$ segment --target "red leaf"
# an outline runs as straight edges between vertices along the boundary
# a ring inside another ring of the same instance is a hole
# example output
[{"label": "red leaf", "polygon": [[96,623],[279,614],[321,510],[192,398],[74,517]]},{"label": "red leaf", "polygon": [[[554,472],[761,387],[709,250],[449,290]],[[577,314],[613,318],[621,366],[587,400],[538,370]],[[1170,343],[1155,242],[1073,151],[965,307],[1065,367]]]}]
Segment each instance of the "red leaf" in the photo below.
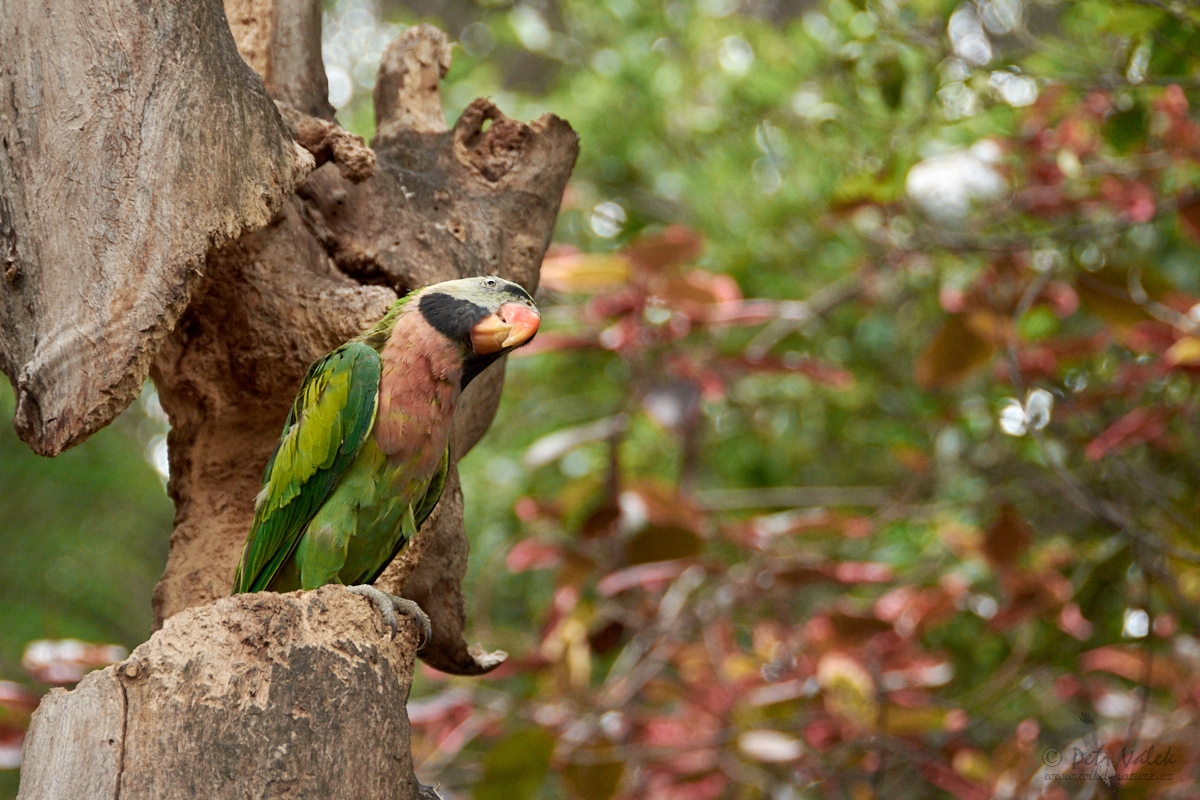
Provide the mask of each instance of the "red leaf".
[{"label": "red leaf", "polygon": [[889,564],[871,562],[841,562],[835,566],[833,572],[836,579],[843,584],[869,583],[884,583],[893,580],[894,574]]},{"label": "red leaf", "polygon": [[471,692],[459,687],[455,687],[434,695],[410,701],[407,708],[410,724],[416,726],[433,724],[449,718],[460,716],[462,711],[470,712],[474,707],[474,700]]},{"label": "red leaf", "polygon": [[723,795],[728,781],[724,774],[718,773],[712,773],[698,780],[686,782],[665,783],[661,780],[650,779],[648,792],[645,796],[654,800],[715,800]]},{"label": "red leaf", "polygon": [[1048,284],[1043,292],[1043,296],[1048,300],[1056,316],[1060,318],[1066,318],[1074,314],[1078,309],[1080,302],[1079,295],[1071,285],[1060,281],[1053,281]]},{"label": "red leaf", "polygon": [[679,310],[691,320],[708,321],[713,307],[739,301],[739,296],[727,301],[719,292],[726,293],[726,287],[714,280],[718,276],[699,270],[693,270],[684,278],[661,276],[647,284],[651,294],[671,307]]},{"label": "red leaf", "polygon": [[777,579],[790,584],[801,585],[826,582],[835,582],[847,585],[867,583],[885,583],[893,580],[894,574],[890,565],[873,562],[810,562],[782,566],[774,573]]},{"label": "red leaf", "polygon": [[969,780],[956,772],[950,767],[934,762],[928,762],[922,768],[922,775],[930,783],[962,800],[989,800],[992,794],[988,788],[974,781]]},{"label": "red leaf", "polygon": [[1154,217],[1156,206],[1153,191],[1143,183],[1133,181],[1123,183],[1110,175],[1101,179],[1099,188],[1101,197],[1117,211],[1123,213],[1129,220],[1139,223],[1146,223]]},{"label": "red leaf", "polygon": [[521,358],[548,352],[567,350],[583,350],[597,348],[600,344],[594,335],[579,335],[551,332],[540,333],[530,344],[520,348],[511,354],[511,357]]},{"label": "red leaf", "polygon": [[643,236],[624,249],[623,254],[638,268],[654,271],[663,269],[695,260],[703,250],[704,242],[699,233],[683,225],[675,224],[667,227],[656,235]]},{"label": "red leaf", "polygon": [[1069,635],[1083,642],[1092,636],[1093,626],[1083,615],[1079,604],[1071,602],[1063,606],[1058,618],[1059,628]]},{"label": "red leaf", "polygon": [[597,585],[597,590],[603,597],[610,597],[636,587],[643,587],[653,591],[662,590],[673,580],[681,575],[690,565],[687,561],[681,560],[641,564],[614,572],[601,579]]},{"label": "red leaf", "polygon": [[1113,646],[1100,647],[1079,655],[1080,668],[1085,672],[1099,671],[1107,672],[1140,684],[1144,682],[1154,686],[1170,688],[1179,684],[1181,677],[1173,664],[1160,658],[1153,658],[1148,661],[1145,653],[1133,647]]},{"label": "red leaf", "polygon": [[988,558],[997,565],[1009,565],[1015,562],[1028,547],[1031,541],[1031,533],[1027,525],[1011,505],[1003,504],[996,519],[986,533],[983,549]]},{"label": "red leaf", "polygon": [[[21,685],[14,682],[0,680],[0,711],[10,711],[27,717],[39,706],[40,698]],[[4,715],[0,713],[0,719],[4,719]]]},{"label": "red leaf", "polygon": [[841,727],[834,719],[823,717],[814,720],[806,725],[803,730],[803,736],[807,744],[816,751],[823,751],[829,749],[841,739]]},{"label": "red leaf", "polygon": [[1164,434],[1166,430],[1165,414],[1161,409],[1148,407],[1138,407],[1117,421],[1086,446],[1085,455],[1091,460],[1096,461],[1111,452],[1119,452],[1140,443],[1156,439]]},{"label": "red leaf", "polygon": [[910,586],[902,586],[878,598],[873,609],[878,618],[893,624],[897,633],[904,637],[911,636],[923,628],[952,617],[958,612],[955,603],[956,598],[943,587],[930,587],[919,590]]},{"label": "red leaf", "polygon": [[994,346],[968,325],[965,315],[949,315],[945,319],[942,326],[920,355],[915,366],[915,378],[924,389],[940,389],[949,388],[957,384],[971,372],[985,364],[992,356]]},{"label": "red leaf", "polygon": [[1132,326],[1126,334],[1124,340],[1126,346],[1135,351],[1159,354],[1167,353],[1179,338],[1175,329],[1169,324],[1156,320],[1145,320]]},{"label": "red leaf", "polygon": [[1064,604],[1071,596],[1073,589],[1071,583],[1054,569],[1039,573],[1008,573],[1004,580],[1008,603],[993,617],[988,621],[988,629],[996,631],[1006,630],[1031,617],[1041,615]]},{"label": "red leaf", "polygon": [[726,361],[733,364],[735,369],[752,374],[774,372],[799,372],[815,382],[839,390],[847,390],[855,385],[855,376],[847,370],[829,365],[813,358],[793,356],[789,354],[781,358],[771,357],[751,360],[747,358]]},{"label": "red leaf", "polygon": [[875,617],[854,615],[839,611],[833,611],[827,615],[815,616],[804,625],[805,637],[814,645],[822,648],[855,647],[863,644],[881,633],[892,633],[894,629],[892,625]]},{"label": "red leaf", "polygon": [[28,643],[22,657],[22,667],[35,679],[44,683],[65,684],[78,682],[86,673],[124,659],[128,654],[125,648],[116,645],[87,643],[72,639],[57,640],[39,640]]},{"label": "red leaf", "polygon": [[1178,217],[1181,231],[1196,244],[1200,244],[1200,195],[1179,208]]},{"label": "red leaf", "polygon": [[510,572],[516,574],[530,570],[551,568],[560,565],[562,553],[561,547],[555,544],[541,542],[535,539],[526,539],[517,543],[509,552],[506,558],[506,566]]}]

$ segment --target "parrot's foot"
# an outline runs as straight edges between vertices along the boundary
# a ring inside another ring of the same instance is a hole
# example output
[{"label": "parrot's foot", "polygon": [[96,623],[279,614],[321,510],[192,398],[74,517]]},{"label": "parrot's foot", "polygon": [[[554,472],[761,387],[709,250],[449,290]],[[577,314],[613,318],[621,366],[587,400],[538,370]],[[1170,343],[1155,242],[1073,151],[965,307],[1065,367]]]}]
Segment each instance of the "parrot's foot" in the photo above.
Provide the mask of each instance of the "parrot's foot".
[{"label": "parrot's foot", "polygon": [[390,629],[393,640],[398,632],[398,614],[410,617],[416,621],[422,632],[422,637],[417,649],[423,649],[431,637],[431,625],[428,617],[418,604],[411,600],[383,592],[370,585],[355,585],[346,587],[349,592],[362,596],[370,600],[377,608]]},{"label": "parrot's foot", "polygon": [[422,784],[418,782],[418,797],[422,800],[442,800],[441,795],[437,792],[436,787]]}]

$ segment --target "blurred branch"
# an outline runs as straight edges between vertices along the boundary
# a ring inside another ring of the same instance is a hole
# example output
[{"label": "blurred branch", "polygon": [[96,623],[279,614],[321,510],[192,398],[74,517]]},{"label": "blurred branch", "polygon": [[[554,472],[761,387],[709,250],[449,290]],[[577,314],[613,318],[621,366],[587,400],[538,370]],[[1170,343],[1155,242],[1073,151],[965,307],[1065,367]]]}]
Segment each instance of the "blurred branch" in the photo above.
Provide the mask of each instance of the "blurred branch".
[{"label": "blurred branch", "polygon": [[[951,251],[1008,253],[1019,250],[1031,250],[1042,239],[1058,239],[1070,243],[1101,239],[1141,223],[1119,217],[1114,219],[1104,219],[1089,221],[1073,221],[1041,230],[998,234],[987,234],[954,231],[934,224],[927,223],[919,226],[913,235],[920,249],[939,248]],[[1181,203],[1177,200],[1156,198],[1154,215],[1150,220],[1156,220],[1176,213]]]},{"label": "blurred branch", "polygon": [[1142,268],[1141,264],[1134,264],[1129,271],[1127,281],[1130,299],[1141,307],[1149,314],[1156,319],[1166,323],[1188,334],[1195,333],[1200,327],[1200,321],[1193,319],[1188,315],[1179,312],[1153,300],[1149,297],[1142,284],[1141,280]]},{"label": "blurred branch", "polygon": [[506,716],[511,706],[511,699],[501,696],[485,707],[471,714],[440,741],[435,750],[418,765],[415,770],[423,780],[431,780],[440,774],[462,750],[468,744],[482,733],[489,725]]},{"label": "blurred branch", "polygon": [[1125,514],[1107,501],[1090,494],[1079,480],[1058,460],[1050,456],[1045,446],[1044,436],[1039,432],[1034,432],[1034,437],[1037,442],[1041,455],[1054,471],[1067,490],[1067,497],[1080,508],[1118,532],[1126,533],[1131,538],[1150,549],[1167,556],[1200,565],[1200,553],[1177,547],[1161,541],[1156,537],[1140,528]]},{"label": "blurred branch", "polygon": [[1126,89],[1137,87],[1161,87],[1173,85],[1178,85],[1182,87],[1194,88],[1200,86],[1200,78],[1184,75],[1158,76],[1148,76],[1144,78],[1137,84],[1133,84],[1122,74],[1092,76],[1082,75],[1057,75],[1053,77],[1054,82],[1069,85],[1079,89],[1097,89],[1108,90],[1121,88]]},{"label": "blurred branch", "polygon": [[699,508],[705,511],[721,511],[751,509],[842,506],[886,506],[892,501],[887,487],[798,486],[748,489],[708,490],[695,492],[695,498]]},{"label": "blurred branch", "polygon": [[1010,377],[1015,391],[1018,396],[1024,394],[1024,386],[1020,368],[1017,326],[1022,316],[1028,311],[1036,299],[1046,287],[1053,276],[1055,270],[1051,268],[1040,272],[1026,289],[1012,314],[1012,330],[1008,337],[1007,356],[1010,368]]},{"label": "blurred branch", "polygon": [[659,605],[658,618],[654,626],[635,637],[618,656],[610,670],[604,689],[596,705],[607,708],[622,708],[666,665],[670,649],[687,634],[678,623],[689,596],[704,581],[705,573],[701,567],[690,567],[674,582],[664,595]]},{"label": "blurred branch", "polygon": [[626,430],[628,422],[626,413],[621,413],[550,433],[538,439],[529,446],[522,460],[523,467],[533,470],[554,462],[583,444],[611,439]]},{"label": "blurred branch", "polygon": [[806,301],[785,302],[778,305],[778,316],[763,328],[745,348],[745,355],[752,361],[763,359],[774,346],[785,337],[799,330],[837,306],[860,295],[863,289],[861,274],[855,273],[818,290]]},{"label": "blurred branch", "polygon": [[[1195,627],[1200,627],[1200,614],[1182,593],[1174,576],[1162,561],[1162,557],[1175,558],[1193,564],[1200,564],[1200,553],[1177,547],[1163,541],[1152,533],[1144,530],[1124,513],[1105,500],[1089,493],[1084,486],[1064,464],[1049,453],[1043,433],[1034,431],[1033,436],[1042,457],[1057,475],[1069,500],[1114,531],[1126,537],[1132,544],[1131,551],[1135,561],[1146,575],[1157,580],[1170,597],[1175,611],[1185,617]],[[1148,557],[1144,551],[1151,551],[1159,557]]]}]

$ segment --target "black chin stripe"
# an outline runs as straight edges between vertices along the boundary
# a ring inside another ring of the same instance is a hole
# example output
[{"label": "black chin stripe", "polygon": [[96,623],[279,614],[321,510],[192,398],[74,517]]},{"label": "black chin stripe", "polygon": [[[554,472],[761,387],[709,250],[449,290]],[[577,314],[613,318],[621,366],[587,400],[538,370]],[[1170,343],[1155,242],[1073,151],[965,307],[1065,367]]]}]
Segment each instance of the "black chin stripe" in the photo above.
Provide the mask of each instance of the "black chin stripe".
[{"label": "black chin stripe", "polygon": [[423,317],[437,331],[453,341],[459,342],[466,341],[473,326],[489,314],[487,309],[475,303],[438,292],[421,296],[419,309]]},{"label": "black chin stripe", "polygon": [[460,390],[465,390],[469,383],[490,365],[500,358],[503,352],[497,352],[491,354],[469,357],[465,362],[462,376],[460,384]]}]

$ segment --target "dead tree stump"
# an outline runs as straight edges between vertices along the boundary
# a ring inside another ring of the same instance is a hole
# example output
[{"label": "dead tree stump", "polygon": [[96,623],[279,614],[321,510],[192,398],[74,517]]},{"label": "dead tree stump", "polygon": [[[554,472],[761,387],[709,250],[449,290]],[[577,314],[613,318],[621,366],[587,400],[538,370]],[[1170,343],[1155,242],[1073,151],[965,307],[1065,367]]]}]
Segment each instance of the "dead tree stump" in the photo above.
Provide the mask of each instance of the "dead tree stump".
[{"label": "dead tree stump", "polygon": [[23,771],[19,800],[193,800],[197,798],[320,798],[324,800],[415,799],[419,790],[413,773],[406,711],[417,633],[414,625],[404,624],[394,642],[371,604],[335,586],[308,593],[240,595],[180,613],[122,662],[86,676],[73,691],[53,690],[36,713],[26,746],[30,757]]}]

